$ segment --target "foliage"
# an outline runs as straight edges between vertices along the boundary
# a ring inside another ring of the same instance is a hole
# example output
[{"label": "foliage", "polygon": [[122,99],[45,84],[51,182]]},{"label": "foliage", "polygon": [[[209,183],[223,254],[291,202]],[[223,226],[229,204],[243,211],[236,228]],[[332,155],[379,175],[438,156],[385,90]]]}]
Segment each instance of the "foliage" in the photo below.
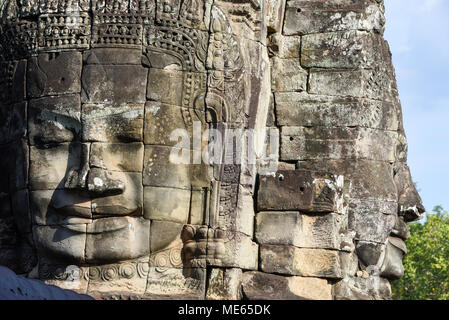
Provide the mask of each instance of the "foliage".
[{"label": "foliage", "polygon": [[403,278],[393,283],[393,298],[407,300],[449,300],[449,213],[440,206],[435,206],[433,210],[434,214],[429,214],[424,224],[417,222],[409,224],[411,234],[410,238],[406,241],[408,252],[404,260],[404,264],[405,274]]}]

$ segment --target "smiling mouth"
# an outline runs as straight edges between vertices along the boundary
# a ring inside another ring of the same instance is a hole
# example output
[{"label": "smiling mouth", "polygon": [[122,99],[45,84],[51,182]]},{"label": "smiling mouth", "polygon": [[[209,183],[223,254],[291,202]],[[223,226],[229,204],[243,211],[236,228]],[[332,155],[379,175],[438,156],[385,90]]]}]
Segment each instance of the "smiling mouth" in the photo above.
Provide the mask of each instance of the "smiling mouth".
[{"label": "smiling mouth", "polygon": [[131,217],[111,217],[92,219],[83,218],[72,216],[70,216],[63,220],[61,226],[67,229],[78,233],[93,234],[99,234],[109,232],[113,232],[121,230],[129,227],[131,223],[130,219],[135,219]]},{"label": "smiling mouth", "polygon": [[88,207],[80,205],[70,205],[61,207],[53,206],[53,207],[60,215],[70,217],[68,218],[73,218],[86,219],[91,220],[92,215],[91,211],[90,206]]}]

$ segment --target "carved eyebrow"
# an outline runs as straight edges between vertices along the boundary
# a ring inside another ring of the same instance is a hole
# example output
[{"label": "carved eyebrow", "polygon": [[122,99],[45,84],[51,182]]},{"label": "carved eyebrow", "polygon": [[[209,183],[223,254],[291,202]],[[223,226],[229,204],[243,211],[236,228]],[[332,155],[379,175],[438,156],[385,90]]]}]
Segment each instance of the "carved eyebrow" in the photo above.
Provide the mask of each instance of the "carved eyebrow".
[{"label": "carved eyebrow", "polygon": [[123,107],[116,107],[112,109],[105,109],[96,111],[95,114],[83,114],[81,118],[91,120],[106,118],[107,117],[113,117],[117,116],[128,119],[133,119],[143,115],[144,111],[144,107],[143,106],[141,107],[139,106],[135,108]]},{"label": "carved eyebrow", "polygon": [[48,109],[40,110],[40,113],[35,118],[42,121],[50,121],[55,122],[61,125],[66,129],[71,130],[79,130],[81,126],[80,113],[76,112],[75,114],[69,114],[71,113],[66,114],[58,113]]}]

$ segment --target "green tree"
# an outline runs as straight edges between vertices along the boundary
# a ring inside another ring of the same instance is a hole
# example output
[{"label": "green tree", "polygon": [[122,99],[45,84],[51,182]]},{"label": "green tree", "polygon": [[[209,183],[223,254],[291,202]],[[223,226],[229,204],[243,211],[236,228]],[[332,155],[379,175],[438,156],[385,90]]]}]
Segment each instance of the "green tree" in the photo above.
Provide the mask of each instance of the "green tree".
[{"label": "green tree", "polygon": [[409,224],[411,236],[406,241],[408,253],[404,259],[404,277],[400,280],[394,282],[392,287],[394,299],[409,300],[449,300],[449,213],[440,206],[435,206],[433,210],[433,214],[429,214],[424,224],[417,222]]}]

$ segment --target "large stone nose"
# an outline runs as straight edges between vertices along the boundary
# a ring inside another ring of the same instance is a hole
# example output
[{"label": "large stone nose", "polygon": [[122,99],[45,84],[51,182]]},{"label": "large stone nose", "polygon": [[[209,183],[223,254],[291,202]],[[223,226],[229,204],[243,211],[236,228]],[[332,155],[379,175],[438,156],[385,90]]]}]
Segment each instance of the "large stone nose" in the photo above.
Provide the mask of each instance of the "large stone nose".
[{"label": "large stone nose", "polygon": [[125,189],[125,182],[113,178],[111,172],[98,168],[94,168],[89,171],[87,179],[87,188],[88,192],[95,196],[103,196],[116,195],[124,193]]},{"label": "large stone nose", "polygon": [[404,217],[404,221],[407,222],[419,220],[423,218],[425,213],[425,209],[422,203],[422,200],[413,182],[410,171],[409,167],[405,164],[400,164],[394,177],[399,196],[398,200],[399,210],[399,215]]},{"label": "large stone nose", "polygon": [[89,170],[89,146],[86,144],[80,144],[79,166],[72,168],[70,168],[66,176],[66,179],[64,185],[65,189],[78,189],[85,190],[86,188],[87,177]]},{"label": "large stone nose", "polygon": [[74,190],[79,190],[88,191],[92,197],[101,197],[122,194],[125,190],[125,183],[119,179],[110,171],[100,168],[91,168],[89,161],[90,157],[89,146],[88,144],[81,144],[81,148],[79,156],[79,164],[68,171],[64,185],[65,189]]}]

